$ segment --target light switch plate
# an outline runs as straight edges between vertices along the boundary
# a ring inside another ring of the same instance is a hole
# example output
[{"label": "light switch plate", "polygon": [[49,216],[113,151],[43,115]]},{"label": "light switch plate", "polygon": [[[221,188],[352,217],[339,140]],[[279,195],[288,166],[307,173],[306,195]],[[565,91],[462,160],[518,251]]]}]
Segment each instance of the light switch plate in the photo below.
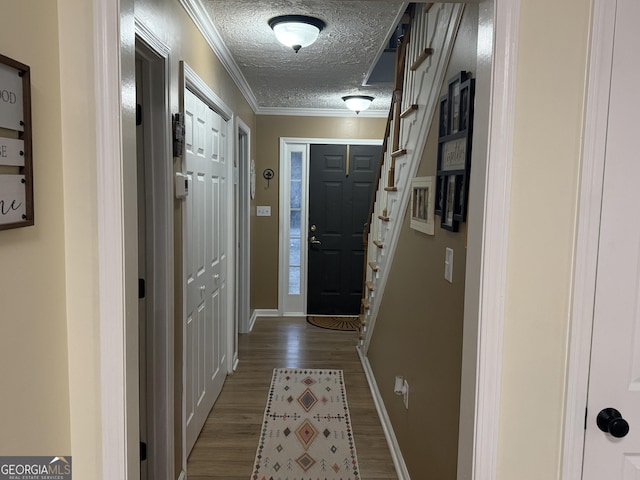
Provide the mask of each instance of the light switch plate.
[{"label": "light switch plate", "polygon": [[449,248],[446,248],[445,255],[445,268],[444,277],[448,282],[452,283],[453,273],[453,249]]},{"label": "light switch plate", "polygon": [[271,216],[271,207],[269,206],[256,206],[256,215],[259,216],[264,216],[268,217]]}]

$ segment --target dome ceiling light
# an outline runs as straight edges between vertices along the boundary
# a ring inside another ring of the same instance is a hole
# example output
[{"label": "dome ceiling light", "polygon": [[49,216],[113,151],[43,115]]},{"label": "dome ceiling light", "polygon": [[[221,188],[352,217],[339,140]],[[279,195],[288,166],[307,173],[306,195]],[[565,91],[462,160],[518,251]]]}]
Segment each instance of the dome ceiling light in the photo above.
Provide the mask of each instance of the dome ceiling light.
[{"label": "dome ceiling light", "polygon": [[357,114],[361,111],[366,110],[371,104],[375,97],[370,96],[360,95],[351,95],[342,97],[342,99],[348,108],[353,111]]},{"label": "dome ceiling light", "polygon": [[302,47],[306,47],[312,44],[316,41],[321,30],[326,26],[324,22],[318,18],[301,15],[282,15],[270,19],[268,23],[279,42],[286,46],[291,47],[297,53]]}]

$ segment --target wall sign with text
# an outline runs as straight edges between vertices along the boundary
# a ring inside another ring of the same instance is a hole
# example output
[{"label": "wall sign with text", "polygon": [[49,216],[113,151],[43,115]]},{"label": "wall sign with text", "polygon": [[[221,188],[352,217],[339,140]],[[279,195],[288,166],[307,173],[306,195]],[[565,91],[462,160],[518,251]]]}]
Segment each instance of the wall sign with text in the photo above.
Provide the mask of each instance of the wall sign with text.
[{"label": "wall sign with text", "polygon": [[438,153],[437,160],[436,195],[435,213],[441,216],[440,228],[452,231],[458,231],[458,223],[466,221],[469,178],[473,124],[473,105],[475,82],[464,70],[448,81],[447,93],[440,98]]},{"label": "wall sign with text", "polygon": [[0,55],[0,230],[34,225],[33,180],[30,81],[30,67],[5,56]]}]

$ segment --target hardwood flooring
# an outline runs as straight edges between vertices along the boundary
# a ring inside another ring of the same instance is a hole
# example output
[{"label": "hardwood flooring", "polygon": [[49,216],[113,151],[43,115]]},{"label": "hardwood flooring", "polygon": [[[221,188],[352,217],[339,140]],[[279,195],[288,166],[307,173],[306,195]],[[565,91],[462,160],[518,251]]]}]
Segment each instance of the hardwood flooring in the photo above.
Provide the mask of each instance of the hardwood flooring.
[{"label": "hardwood flooring", "polygon": [[189,480],[249,480],[251,474],[273,368],[330,368],[343,370],[357,453],[362,480],[398,480],[387,444],[356,349],[356,333],[321,329],[310,325],[303,318],[263,318],[257,320],[252,333],[241,335],[239,339],[239,354],[240,362],[236,372],[228,377],[221,393],[209,416],[188,460],[187,470]]}]

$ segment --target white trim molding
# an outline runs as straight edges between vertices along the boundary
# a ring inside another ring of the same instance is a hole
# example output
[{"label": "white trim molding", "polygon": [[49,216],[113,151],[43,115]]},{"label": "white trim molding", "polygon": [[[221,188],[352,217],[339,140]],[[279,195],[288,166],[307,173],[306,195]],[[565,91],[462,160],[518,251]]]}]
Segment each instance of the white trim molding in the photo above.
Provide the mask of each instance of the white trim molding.
[{"label": "white trim molding", "polygon": [[298,116],[321,117],[329,117],[378,118],[387,118],[389,109],[383,110],[366,110],[356,114],[345,107],[344,109],[301,108],[269,107],[257,107],[254,112],[258,115],[269,115]]},{"label": "white trim molding", "polygon": [[585,117],[585,125],[576,240],[575,267],[573,277],[573,288],[569,344],[569,358],[566,401],[562,476],[562,480],[579,480],[582,476],[585,410],[587,401],[596,282],[596,274],[603,186],[606,139],[613,53],[616,9],[612,2],[604,0],[595,0],[594,4]]},{"label": "white trim molding", "polygon": [[103,478],[129,479],[127,410],[126,342],[125,270],[123,166],[123,152],[121,98],[120,3],[107,0],[94,0],[93,28],[95,32],[94,62],[96,117],[97,209],[99,285],[101,403],[102,427],[102,466]]},{"label": "white trim molding", "polygon": [[479,329],[476,389],[477,393],[476,402],[473,480],[494,480],[497,475],[497,466],[504,318],[511,179],[513,149],[518,35],[520,0],[496,0],[494,7],[494,38],[491,104],[489,122],[488,155],[486,193],[484,213],[484,227],[480,293]]}]

